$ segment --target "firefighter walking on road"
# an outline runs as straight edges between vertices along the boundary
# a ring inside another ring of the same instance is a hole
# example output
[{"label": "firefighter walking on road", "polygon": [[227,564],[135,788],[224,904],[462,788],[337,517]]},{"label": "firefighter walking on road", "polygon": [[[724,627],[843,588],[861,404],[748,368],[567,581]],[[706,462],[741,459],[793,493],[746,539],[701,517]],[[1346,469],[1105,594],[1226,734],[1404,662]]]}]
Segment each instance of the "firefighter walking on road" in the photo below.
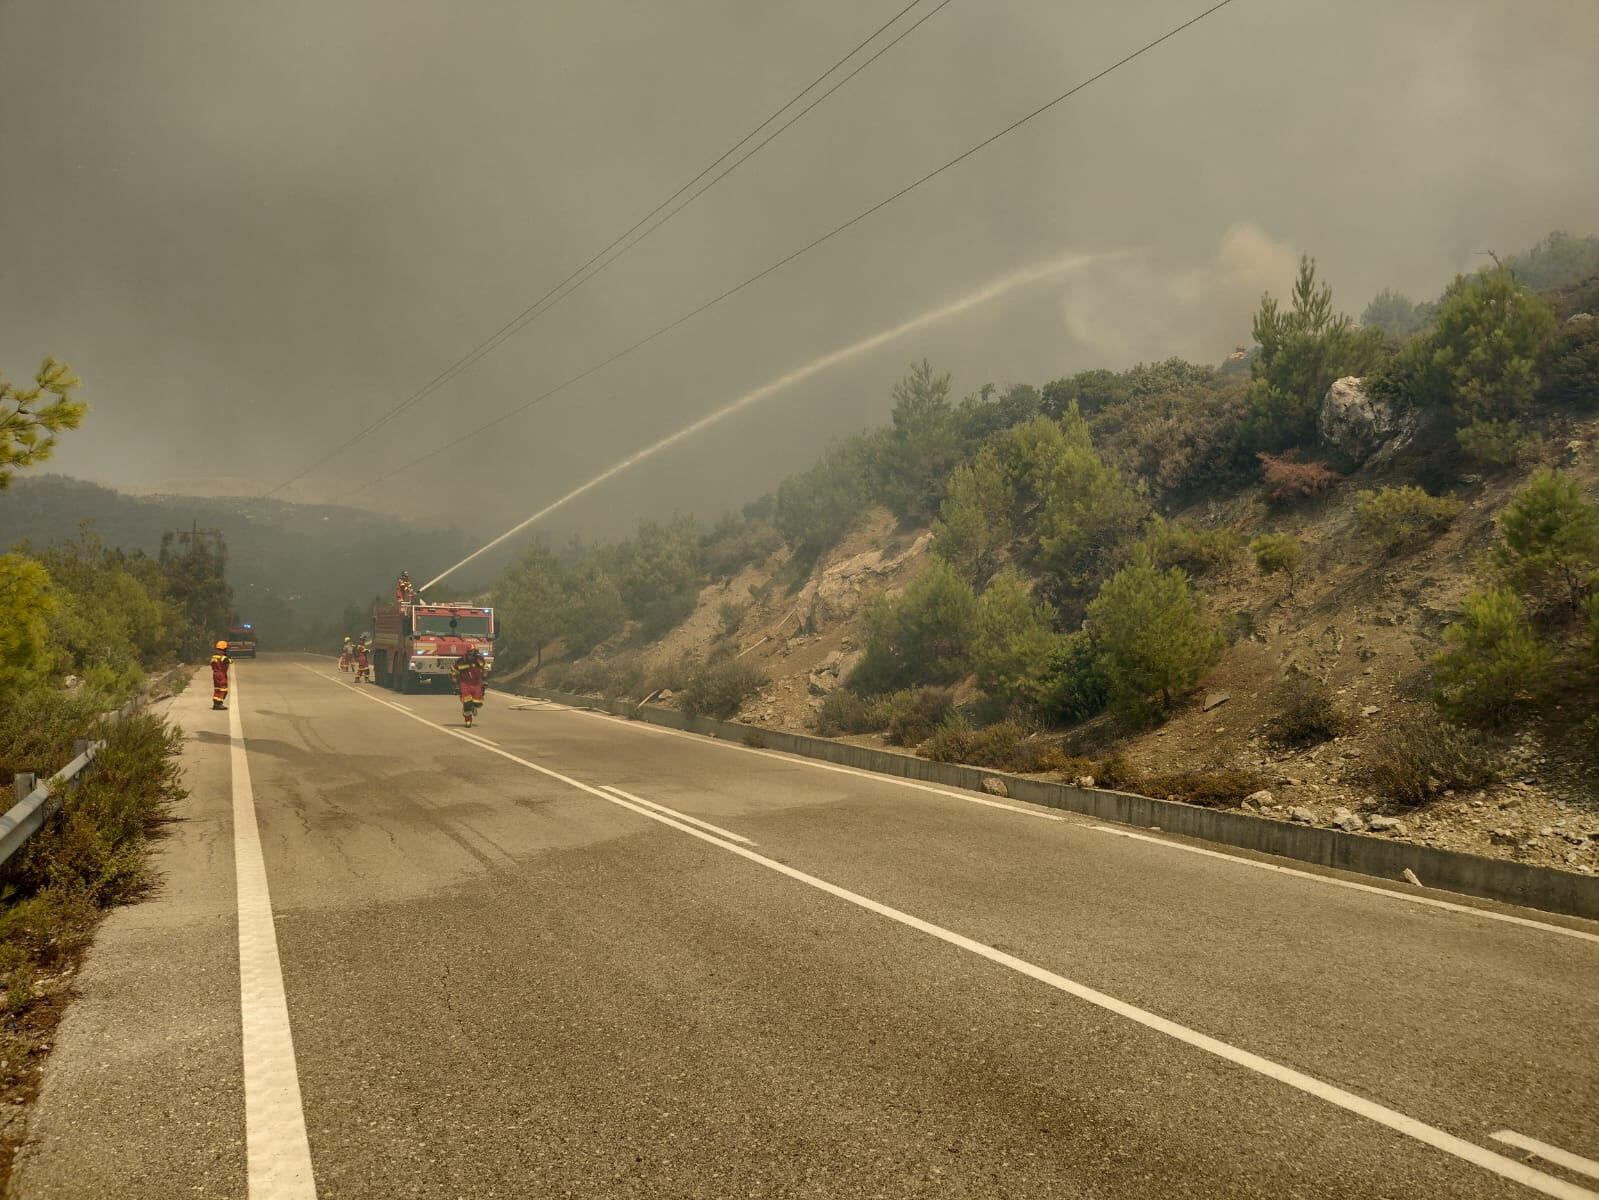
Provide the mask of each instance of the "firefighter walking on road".
[{"label": "firefighter walking on road", "polygon": [[468,649],[452,666],[452,673],[456,682],[462,705],[465,725],[469,727],[473,725],[477,713],[483,704],[488,665],[476,646]]},{"label": "firefighter walking on road", "polygon": [[210,660],[213,682],[213,710],[225,710],[229,690],[229,670],[233,662],[227,653],[228,643],[220,639],[215,645],[215,650]]},{"label": "firefighter walking on road", "polygon": [[371,682],[371,668],[370,653],[365,634],[356,645],[354,655],[354,666],[357,682],[365,681]]}]

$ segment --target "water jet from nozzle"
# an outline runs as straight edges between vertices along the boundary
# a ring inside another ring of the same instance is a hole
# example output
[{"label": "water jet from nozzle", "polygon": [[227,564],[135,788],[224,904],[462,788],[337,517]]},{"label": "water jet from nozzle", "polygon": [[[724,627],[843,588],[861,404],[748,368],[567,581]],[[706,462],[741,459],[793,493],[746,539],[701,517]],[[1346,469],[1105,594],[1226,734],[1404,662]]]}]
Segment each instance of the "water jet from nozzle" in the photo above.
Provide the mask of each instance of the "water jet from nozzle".
[{"label": "water jet from nozzle", "polygon": [[838,364],[871,351],[932,324],[949,319],[1029,285],[1106,260],[1122,256],[1125,250],[1055,259],[1007,274],[948,304],[917,315],[893,327],[826,354],[755,389],[673,433],[623,459],[520,522],[423,585],[421,591],[428,590],[451,574],[607,480],[734,414]]}]

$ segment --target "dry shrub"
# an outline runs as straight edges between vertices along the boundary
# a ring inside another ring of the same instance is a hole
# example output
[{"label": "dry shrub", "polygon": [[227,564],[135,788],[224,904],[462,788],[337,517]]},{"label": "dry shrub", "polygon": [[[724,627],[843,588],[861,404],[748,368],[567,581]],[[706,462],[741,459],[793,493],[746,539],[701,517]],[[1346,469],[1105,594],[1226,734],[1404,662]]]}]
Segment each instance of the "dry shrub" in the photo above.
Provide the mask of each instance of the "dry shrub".
[{"label": "dry shrub", "polygon": [[1097,768],[1091,772],[1097,785],[1162,799],[1177,798],[1188,803],[1209,807],[1234,807],[1247,796],[1268,786],[1268,778],[1252,768],[1226,766],[1176,770],[1145,770],[1138,767],[1119,752],[1114,752],[1098,763]]},{"label": "dry shrub", "polygon": [[683,711],[691,715],[703,715],[719,719],[729,719],[737,713],[744,699],[760,689],[766,681],[765,673],[755,664],[735,659],[708,662],[692,675],[682,692],[679,702]]},{"label": "dry shrub", "polygon": [[894,693],[887,700],[887,737],[891,744],[914,747],[929,738],[954,712],[952,693],[948,689],[933,687],[918,687]]},{"label": "dry shrub", "polygon": [[1035,774],[1068,769],[1073,763],[1063,754],[1058,740],[1044,739],[1019,721],[1008,719],[983,727],[976,727],[958,715],[945,722],[918,751],[921,756],[935,761],[961,763],[1021,774]]},{"label": "dry shrub", "polygon": [[1479,787],[1493,782],[1497,774],[1493,757],[1478,737],[1446,723],[1431,713],[1414,713],[1391,722],[1372,739],[1363,759],[1362,780],[1384,798],[1403,805],[1421,805],[1445,791]]},{"label": "dry shrub", "polygon": [[1292,456],[1292,452],[1280,456],[1262,452],[1257,455],[1262,464],[1264,482],[1268,499],[1274,503],[1287,504],[1316,495],[1330,488],[1341,476],[1323,463],[1315,462],[1300,462]]},{"label": "dry shrub", "polygon": [[1348,716],[1339,707],[1330,689],[1324,684],[1307,676],[1295,675],[1281,681],[1271,690],[1269,702],[1276,713],[1266,722],[1266,730],[1270,739],[1278,745],[1297,748],[1319,744],[1343,733],[1348,726]]},{"label": "dry shrub", "polygon": [[839,688],[823,698],[816,714],[814,725],[820,735],[830,737],[842,734],[863,734],[883,729],[888,723],[890,716],[887,701],[868,699],[844,688]]}]

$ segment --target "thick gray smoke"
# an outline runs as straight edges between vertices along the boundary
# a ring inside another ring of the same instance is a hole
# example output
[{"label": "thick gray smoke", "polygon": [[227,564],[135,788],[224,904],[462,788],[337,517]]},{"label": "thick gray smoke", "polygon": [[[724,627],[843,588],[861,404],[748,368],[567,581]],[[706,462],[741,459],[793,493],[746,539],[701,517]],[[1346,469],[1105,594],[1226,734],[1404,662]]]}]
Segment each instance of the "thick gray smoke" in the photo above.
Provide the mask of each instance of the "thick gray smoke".
[{"label": "thick gray smoke", "polygon": [[[15,377],[52,352],[78,369],[93,409],[84,429],[63,440],[56,468],[125,486],[270,487],[397,402],[543,292],[896,10],[900,1],[761,6],[742,0],[574,0],[534,5],[353,0],[222,6],[209,0],[0,0],[0,143],[8,183],[0,194],[0,369]],[[1488,249],[1517,250],[1556,226],[1596,233],[1599,6],[1587,1],[1240,1],[760,285],[469,446],[362,497],[368,503],[443,513],[492,530],[785,369],[1041,256],[1134,248],[1138,253],[918,334],[725,422],[563,510],[556,532],[615,533],[646,513],[736,505],[812,459],[830,437],[881,419],[905,361],[925,355],[967,389],[1175,353],[1216,360],[1244,338],[1259,291],[1286,289],[1297,252],[1317,255],[1341,305],[1355,312],[1386,284],[1426,296]],[[429,400],[289,493],[333,496],[471,428],[671,320],[1198,10],[1192,0],[1064,6],[1051,0],[957,0],[629,257]]]}]

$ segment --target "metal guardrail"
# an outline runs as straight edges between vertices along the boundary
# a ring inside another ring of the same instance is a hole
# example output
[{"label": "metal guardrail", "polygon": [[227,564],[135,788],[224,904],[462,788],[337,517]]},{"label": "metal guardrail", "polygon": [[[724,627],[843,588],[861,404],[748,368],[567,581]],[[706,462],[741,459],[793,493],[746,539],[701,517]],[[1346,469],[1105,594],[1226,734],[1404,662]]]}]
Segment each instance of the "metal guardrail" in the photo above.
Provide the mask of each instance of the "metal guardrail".
[{"label": "metal guardrail", "polygon": [[[4,866],[26,842],[60,807],[60,793],[88,768],[106,741],[80,738],[74,742],[75,757],[63,768],[41,783],[34,772],[17,772],[13,782],[17,802],[0,819],[0,866]],[[120,709],[103,715],[102,720],[113,725],[129,714],[137,704],[136,700],[131,700]]]}]

